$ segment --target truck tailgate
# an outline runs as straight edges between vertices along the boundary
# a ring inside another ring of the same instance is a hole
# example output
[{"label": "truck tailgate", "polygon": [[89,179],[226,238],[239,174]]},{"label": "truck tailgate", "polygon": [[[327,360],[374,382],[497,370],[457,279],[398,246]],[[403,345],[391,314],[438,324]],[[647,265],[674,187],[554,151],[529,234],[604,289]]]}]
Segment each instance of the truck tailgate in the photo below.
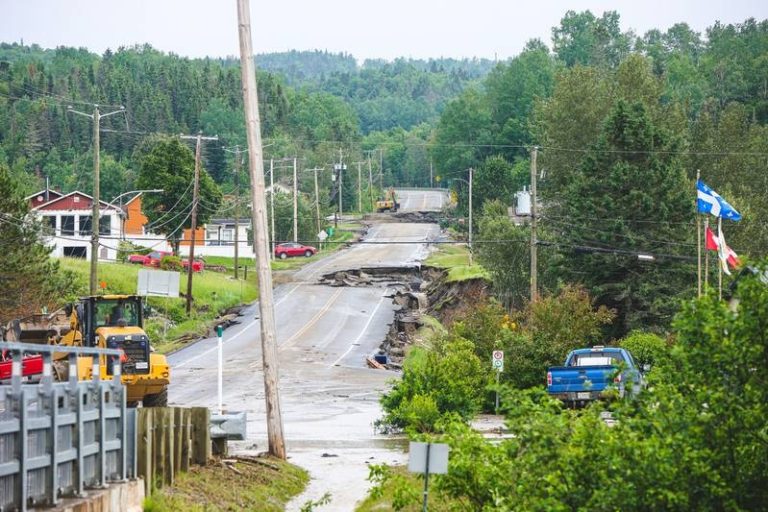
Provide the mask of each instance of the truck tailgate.
[{"label": "truck tailgate", "polygon": [[552,382],[547,387],[548,392],[553,393],[573,392],[582,391],[601,391],[612,383],[611,375],[616,372],[616,367],[611,365],[603,366],[565,367],[552,367],[547,370],[551,373]]}]

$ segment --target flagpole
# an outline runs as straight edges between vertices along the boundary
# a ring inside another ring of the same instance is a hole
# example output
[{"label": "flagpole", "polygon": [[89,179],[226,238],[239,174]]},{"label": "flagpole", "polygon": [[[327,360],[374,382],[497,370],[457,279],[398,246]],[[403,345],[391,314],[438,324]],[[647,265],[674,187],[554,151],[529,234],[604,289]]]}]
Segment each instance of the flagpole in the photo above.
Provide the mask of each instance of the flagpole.
[{"label": "flagpole", "polygon": [[[706,290],[708,287],[709,265],[709,252],[705,250],[704,259],[704,289]],[[705,229],[704,227],[705,233],[709,228],[709,218],[708,215],[705,219]]]},{"label": "flagpole", "polygon": [[[718,266],[719,271],[718,274],[718,282],[719,300],[722,300],[722,283],[723,263],[725,262],[721,262]],[[718,231],[720,238],[720,243],[724,245],[724,239],[722,233],[722,217],[718,217]]]},{"label": "flagpole", "polygon": [[[701,220],[701,215],[699,215],[697,210],[696,216],[697,228],[697,279],[698,297],[700,298],[702,294],[702,263]],[[700,179],[700,170],[697,169],[696,179],[697,183]],[[696,204],[698,201],[696,199]]]}]

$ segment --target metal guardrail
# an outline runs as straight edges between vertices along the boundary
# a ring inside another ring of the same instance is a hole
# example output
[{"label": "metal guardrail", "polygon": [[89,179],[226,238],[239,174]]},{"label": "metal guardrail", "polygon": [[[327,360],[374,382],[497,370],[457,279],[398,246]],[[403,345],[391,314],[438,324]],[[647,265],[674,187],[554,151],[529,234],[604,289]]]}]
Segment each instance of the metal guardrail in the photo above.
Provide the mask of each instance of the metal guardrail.
[{"label": "metal guardrail", "polygon": [[[103,488],[111,481],[121,481],[135,476],[135,411],[126,409],[126,391],[121,382],[120,350],[2,342],[0,348],[12,356],[12,377],[0,384],[0,512],[11,510],[25,511],[29,507],[56,505],[62,497],[84,497],[86,488]],[[25,382],[22,373],[22,361],[25,353],[43,355],[43,370],[38,383]],[[68,354],[68,381],[54,383],[52,358],[55,352]],[[92,380],[78,381],[77,357],[90,357],[92,362]],[[112,374],[112,380],[100,380],[99,363],[106,363]]]}]

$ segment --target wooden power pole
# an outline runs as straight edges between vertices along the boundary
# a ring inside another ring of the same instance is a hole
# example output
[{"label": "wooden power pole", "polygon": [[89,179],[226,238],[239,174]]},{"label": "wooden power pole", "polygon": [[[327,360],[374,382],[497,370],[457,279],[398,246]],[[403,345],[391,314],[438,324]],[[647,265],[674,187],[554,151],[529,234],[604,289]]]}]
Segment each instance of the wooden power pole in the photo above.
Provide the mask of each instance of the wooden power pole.
[{"label": "wooden power pole", "polygon": [[252,210],[254,238],[254,249],[256,254],[259,294],[260,321],[267,422],[268,445],[270,454],[281,459],[286,459],[286,454],[279,394],[278,364],[272,282],[267,236],[267,220],[259,111],[255,70],[252,44],[249,0],[237,0],[241,71],[251,178]]},{"label": "wooden power pole", "polygon": [[295,156],[293,159],[293,239],[294,243],[298,242],[298,193],[297,170],[297,159]]},{"label": "wooden power pole", "polygon": [[361,214],[362,212],[362,199],[361,192],[362,194],[361,181],[361,168],[362,162],[357,162],[358,172],[358,210]]},{"label": "wooden power pole", "polygon": [[371,156],[369,151],[368,158],[368,163],[369,185],[369,190],[370,202],[371,212],[375,211],[374,204],[372,177]]},{"label": "wooden power pole", "polygon": [[530,169],[531,189],[531,231],[530,254],[530,301],[533,302],[537,300],[538,293],[537,278],[537,203],[537,147],[533,146],[531,154],[531,165]]},{"label": "wooden power pole", "polygon": [[224,150],[235,154],[235,167],[234,174],[235,196],[234,221],[235,221],[234,246],[234,278],[239,279],[239,233],[240,211],[240,182],[239,178],[242,165],[242,154],[245,152],[241,150],[239,145],[235,145],[234,149],[224,148]]},{"label": "wooden power pole", "polygon": [[192,301],[193,279],[193,271],[194,253],[196,241],[197,217],[197,211],[199,203],[199,187],[201,160],[201,148],[203,140],[218,140],[218,136],[208,137],[203,137],[200,131],[197,136],[180,135],[181,139],[196,139],[194,180],[193,185],[193,195],[191,215],[191,237],[187,272],[188,276],[186,299],[186,313],[189,315],[191,311]]},{"label": "wooden power pole", "polygon": [[125,112],[125,107],[121,106],[118,110],[105,114],[101,114],[98,105],[94,105],[94,109],[92,115],[87,113],[74,110],[71,106],[68,106],[68,112],[90,118],[93,122],[93,188],[92,207],[91,230],[91,254],[89,284],[90,295],[96,295],[98,288],[98,279],[97,275],[98,267],[99,240],[100,230],[100,120],[106,117],[116,114]]}]

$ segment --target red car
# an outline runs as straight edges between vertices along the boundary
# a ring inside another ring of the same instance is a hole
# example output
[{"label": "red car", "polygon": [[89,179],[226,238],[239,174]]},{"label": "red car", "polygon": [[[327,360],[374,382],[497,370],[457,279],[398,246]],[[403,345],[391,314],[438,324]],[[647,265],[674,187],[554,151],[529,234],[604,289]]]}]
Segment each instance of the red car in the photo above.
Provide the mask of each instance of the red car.
[{"label": "red car", "polygon": [[310,257],[317,253],[317,249],[315,247],[303,245],[298,243],[284,243],[276,245],[274,252],[275,256],[283,259],[294,256],[301,256]]},{"label": "red car", "polygon": [[[164,257],[174,255],[170,252],[166,251],[153,251],[146,255],[133,254],[128,257],[128,262],[156,268],[160,268],[160,262]],[[192,268],[193,272],[201,272],[204,268],[204,261],[196,258],[193,262]],[[182,259],[181,262],[184,269],[187,269],[189,265],[189,259]]]}]

